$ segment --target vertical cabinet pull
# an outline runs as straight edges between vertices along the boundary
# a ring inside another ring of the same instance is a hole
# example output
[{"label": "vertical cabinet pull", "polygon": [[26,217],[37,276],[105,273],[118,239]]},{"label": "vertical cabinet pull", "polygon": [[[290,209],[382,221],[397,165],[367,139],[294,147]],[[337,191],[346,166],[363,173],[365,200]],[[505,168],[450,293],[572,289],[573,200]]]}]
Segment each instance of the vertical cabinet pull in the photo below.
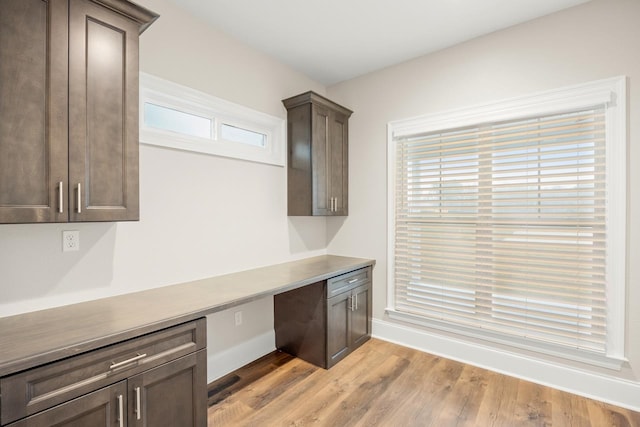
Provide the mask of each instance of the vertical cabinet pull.
[{"label": "vertical cabinet pull", "polygon": [[354,295],[355,299],[355,310],[358,310],[358,294],[356,294]]},{"label": "vertical cabinet pull", "polygon": [[331,197],[330,200],[330,211],[333,212],[337,212],[338,208],[337,202],[337,198],[335,197]]},{"label": "vertical cabinet pull", "polygon": [[60,213],[64,213],[64,190],[63,183],[61,180],[58,184],[58,212]]},{"label": "vertical cabinet pull", "polygon": [[122,395],[118,395],[118,422],[119,427],[124,427],[124,406],[123,397]]},{"label": "vertical cabinet pull", "polygon": [[77,213],[82,213],[82,207],[81,209],[82,204],[81,195],[81,183],[78,183],[77,188]]},{"label": "vertical cabinet pull", "polygon": [[141,405],[141,397],[140,393],[141,393],[140,387],[135,387],[135,400],[136,398],[135,407],[136,419],[139,420],[141,419],[141,409],[140,411]]}]

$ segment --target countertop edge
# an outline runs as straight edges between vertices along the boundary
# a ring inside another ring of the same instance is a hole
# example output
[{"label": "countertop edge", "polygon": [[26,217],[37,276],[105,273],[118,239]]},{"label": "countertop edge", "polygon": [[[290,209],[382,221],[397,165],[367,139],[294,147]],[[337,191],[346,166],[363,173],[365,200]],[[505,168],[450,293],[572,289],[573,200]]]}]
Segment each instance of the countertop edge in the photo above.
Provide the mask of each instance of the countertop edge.
[{"label": "countertop edge", "polygon": [[[11,375],[32,368],[110,345],[187,322],[246,303],[285,292],[352,271],[363,268],[375,266],[376,261],[371,259],[344,257],[329,255],[316,257],[267,266],[189,282],[181,283],[95,300],[30,313],[26,313],[9,317],[14,319],[52,310],[61,311],[68,307],[77,307],[98,302],[108,303],[109,300],[133,296],[137,294],[144,295],[160,294],[183,287],[198,286],[208,280],[225,279],[232,280],[234,276],[239,276],[258,273],[269,269],[288,265],[293,268],[299,263],[317,259],[332,257],[336,259],[354,260],[345,266],[332,269],[321,274],[314,274],[291,282],[287,282],[274,288],[268,288],[263,291],[253,292],[213,305],[155,320],[151,322],[138,324],[132,327],[92,338],[75,342],[69,342],[46,351],[41,351],[28,356],[6,360],[0,360],[0,377]],[[0,325],[2,320],[7,318],[0,318]]]}]

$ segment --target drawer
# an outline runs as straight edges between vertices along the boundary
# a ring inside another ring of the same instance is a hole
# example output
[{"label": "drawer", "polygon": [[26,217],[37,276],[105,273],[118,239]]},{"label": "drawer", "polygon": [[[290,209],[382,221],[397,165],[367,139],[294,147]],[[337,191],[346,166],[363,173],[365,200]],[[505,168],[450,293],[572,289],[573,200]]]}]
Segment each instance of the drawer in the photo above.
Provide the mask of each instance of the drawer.
[{"label": "drawer", "polygon": [[367,267],[362,269],[357,270],[338,276],[331,278],[327,280],[327,299],[332,297],[353,289],[363,284],[370,282],[372,271],[371,267]]},{"label": "drawer", "polygon": [[0,393],[1,397],[0,421],[3,425],[104,387],[131,376],[201,349],[206,348],[206,319],[202,318],[195,321],[186,323],[98,349],[0,379]]}]

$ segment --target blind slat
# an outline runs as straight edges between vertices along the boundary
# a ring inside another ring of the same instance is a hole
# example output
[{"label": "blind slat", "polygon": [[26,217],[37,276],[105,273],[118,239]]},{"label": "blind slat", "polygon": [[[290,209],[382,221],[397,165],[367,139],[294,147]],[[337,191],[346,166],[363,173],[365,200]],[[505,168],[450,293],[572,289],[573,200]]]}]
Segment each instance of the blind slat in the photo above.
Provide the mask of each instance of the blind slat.
[{"label": "blind slat", "polygon": [[407,136],[396,139],[395,234],[395,301],[397,310],[467,327],[478,327],[509,336],[523,337],[534,342],[552,343],[599,353],[605,352],[606,334],[607,180],[604,110],[597,108],[550,116]]}]

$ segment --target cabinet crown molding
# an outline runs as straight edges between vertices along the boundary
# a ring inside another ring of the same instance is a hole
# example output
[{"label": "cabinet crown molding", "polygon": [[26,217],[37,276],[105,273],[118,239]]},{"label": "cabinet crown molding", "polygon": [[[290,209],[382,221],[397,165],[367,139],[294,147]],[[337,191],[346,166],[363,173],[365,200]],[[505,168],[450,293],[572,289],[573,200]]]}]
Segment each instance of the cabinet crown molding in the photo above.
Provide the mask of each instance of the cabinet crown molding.
[{"label": "cabinet crown molding", "polygon": [[350,117],[353,111],[330,100],[323,96],[311,91],[309,91],[283,100],[282,101],[284,106],[288,109],[301,105],[309,103],[313,103],[325,106],[333,110],[335,110],[343,114],[348,118]]},{"label": "cabinet crown molding", "polygon": [[150,10],[131,2],[122,0],[90,0],[94,3],[97,3],[138,23],[140,27],[139,34],[141,34],[160,17],[160,15]]}]

